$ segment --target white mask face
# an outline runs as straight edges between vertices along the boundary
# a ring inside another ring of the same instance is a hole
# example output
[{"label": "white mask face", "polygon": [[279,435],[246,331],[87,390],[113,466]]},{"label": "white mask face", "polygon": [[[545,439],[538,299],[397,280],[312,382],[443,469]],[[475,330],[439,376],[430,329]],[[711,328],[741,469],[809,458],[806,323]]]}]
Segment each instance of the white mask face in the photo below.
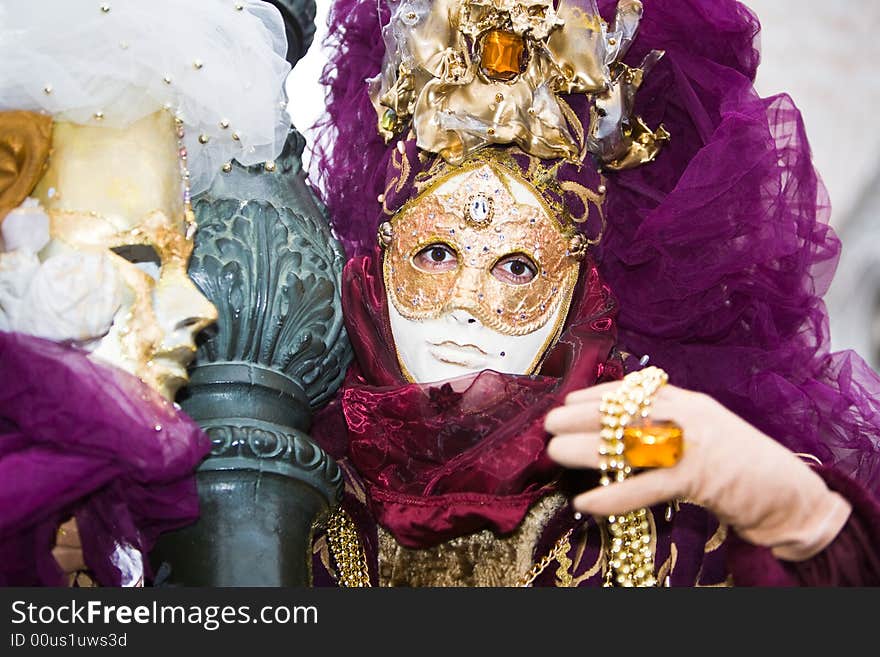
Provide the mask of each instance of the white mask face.
[{"label": "white mask face", "polygon": [[534,372],[550,343],[555,337],[553,333],[559,323],[559,314],[568,310],[560,306],[548,322],[536,332],[520,336],[506,335],[485,326],[465,310],[455,310],[441,318],[425,320],[410,320],[401,316],[389,299],[388,305],[391,329],[400,363],[406,375],[415,382],[428,383],[469,375],[487,369],[510,374],[530,374]]},{"label": "white mask face", "polygon": [[409,380],[424,384],[473,374],[485,370],[528,376],[538,371],[545,356],[561,332],[578,278],[580,259],[572,246],[577,240],[570,228],[562,226],[542,201],[537,192],[502,168],[480,162],[459,170],[399,212],[384,229],[388,235],[383,270],[391,330],[402,371]]}]

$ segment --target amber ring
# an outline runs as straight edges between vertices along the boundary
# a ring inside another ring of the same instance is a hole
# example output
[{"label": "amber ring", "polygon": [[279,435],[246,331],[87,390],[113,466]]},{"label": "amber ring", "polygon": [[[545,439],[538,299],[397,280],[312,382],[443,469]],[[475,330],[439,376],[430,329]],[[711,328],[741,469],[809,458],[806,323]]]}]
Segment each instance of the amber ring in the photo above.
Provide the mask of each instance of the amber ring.
[{"label": "amber ring", "polygon": [[677,464],[683,455],[684,441],[684,433],[682,427],[672,420],[656,420],[642,419],[633,422],[624,427],[622,439],[624,449],[622,454],[627,464],[633,468],[648,468],[671,467]]},{"label": "amber ring", "polygon": [[636,468],[671,467],[679,461],[683,453],[684,439],[682,427],[670,420],[654,421],[648,419],[656,392],[668,382],[668,375],[661,368],[649,367],[625,376],[618,389],[604,395],[600,407],[600,439],[599,452],[600,484],[607,485],[614,481],[622,481]]}]

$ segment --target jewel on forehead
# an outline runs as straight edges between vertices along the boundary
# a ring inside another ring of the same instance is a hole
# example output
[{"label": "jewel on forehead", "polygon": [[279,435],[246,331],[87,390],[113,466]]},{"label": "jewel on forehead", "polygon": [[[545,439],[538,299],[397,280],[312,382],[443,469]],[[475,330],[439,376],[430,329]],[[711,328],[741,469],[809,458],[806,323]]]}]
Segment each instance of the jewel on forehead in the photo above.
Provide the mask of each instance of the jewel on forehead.
[{"label": "jewel on forehead", "polygon": [[465,218],[468,224],[481,228],[487,226],[491,223],[494,213],[494,200],[482,193],[469,196],[465,210]]}]

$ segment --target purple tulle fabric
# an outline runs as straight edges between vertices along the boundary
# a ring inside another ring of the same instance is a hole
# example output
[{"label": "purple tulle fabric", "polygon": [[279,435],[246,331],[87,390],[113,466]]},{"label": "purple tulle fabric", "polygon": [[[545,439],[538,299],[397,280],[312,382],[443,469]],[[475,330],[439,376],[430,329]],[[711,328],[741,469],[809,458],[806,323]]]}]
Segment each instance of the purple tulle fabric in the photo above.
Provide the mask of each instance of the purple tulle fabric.
[{"label": "purple tulle fabric", "polygon": [[[644,0],[644,20],[626,62],[636,66],[650,49],[663,49],[667,53],[648,75],[637,97],[636,111],[652,128],[662,123],[673,137],[656,162],[633,170],[607,174],[606,234],[594,257],[620,303],[620,348],[667,370],[674,384],[707,393],[796,452],[807,452],[880,492],[880,379],[855,352],[830,353],[827,315],[823,301],[840,254],[840,243],[829,225],[829,199],[814,169],[801,115],[787,95],[761,99],[752,87],[760,56],[755,43],[760,27],[753,13],[735,0]],[[328,87],[328,115],[321,128],[315,164],[336,231],[350,256],[367,252],[374,244],[376,227],[383,221],[376,198],[382,191],[390,152],[374,129],[376,118],[364,80],[378,74],[383,53],[380,25],[388,20],[387,8],[373,0],[338,0],[331,11],[328,45],[334,53],[323,77]],[[612,20],[616,1],[599,0],[604,17]],[[574,109],[583,117],[588,108],[584,100],[570,99]]]},{"label": "purple tulle fabric", "polygon": [[85,562],[101,585],[124,584],[131,574],[114,554],[118,546],[127,546],[148,555],[159,534],[191,522],[199,516],[194,470],[211,446],[200,427],[138,379],[118,369],[93,363],[84,352],[64,345],[24,335],[0,332],[0,581],[0,585],[64,585],[61,571],[51,554],[59,525],[74,515],[78,523]]},{"label": "purple tulle fabric", "polygon": [[673,141],[655,164],[611,176],[606,212],[610,226],[598,253],[599,265],[620,300],[620,340],[624,348],[666,369],[675,384],[707,393],[796,452],[808,452],[880,491],[880,379],[854,352],[830,354],[827,313],[822,299],[830,284],[840,251],[839,241],[827,223],[830,212],[828,196],[813,167],[809,145],[799,111],[786,95],[761,100],[751,85],[759,62],[754,43],[759,27],[756,17],[735,1],[689,2],[645,2],[645,20],[629,57],[638,62],[651,47],[667,51],[663,60],[646,79],[635,108],[652,126],[662,121],[673,134]]}]

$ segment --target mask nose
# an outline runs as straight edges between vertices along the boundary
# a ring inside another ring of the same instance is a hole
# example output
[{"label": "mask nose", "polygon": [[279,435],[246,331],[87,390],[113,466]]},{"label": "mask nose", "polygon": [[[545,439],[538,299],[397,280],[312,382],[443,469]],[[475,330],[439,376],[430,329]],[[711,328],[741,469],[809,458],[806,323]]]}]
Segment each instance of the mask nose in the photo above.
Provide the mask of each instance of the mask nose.
[{"label": "mask nose", "polygon": [[478,306],[478,297],[480,289],[480,272],[477,268],[463,267],[447,306],[447,309],[455,319],[465,324],[478,322],[475,316]]},{"label": "mask nose", "polygon": [[478,320],[470,313],[463,309],[454,309],[450,314],[454,321],[463,324],[477,324]]},{"label": "mask nose", "polygon": [[185,293],[182,297],[185,301],[185,311],[177,317],[176,330],[189,330],[193,336],[217,321],[218,313],[216,308],[191,280],[186,282]]},{"label": "mask nose", "polygon": [[164,329],[166,346],[190,345],[195,337],[201,330],[217,321],[217,310],[188,277],[182,269],[168,279],[168,283],[156,296],[156,310]]}]

